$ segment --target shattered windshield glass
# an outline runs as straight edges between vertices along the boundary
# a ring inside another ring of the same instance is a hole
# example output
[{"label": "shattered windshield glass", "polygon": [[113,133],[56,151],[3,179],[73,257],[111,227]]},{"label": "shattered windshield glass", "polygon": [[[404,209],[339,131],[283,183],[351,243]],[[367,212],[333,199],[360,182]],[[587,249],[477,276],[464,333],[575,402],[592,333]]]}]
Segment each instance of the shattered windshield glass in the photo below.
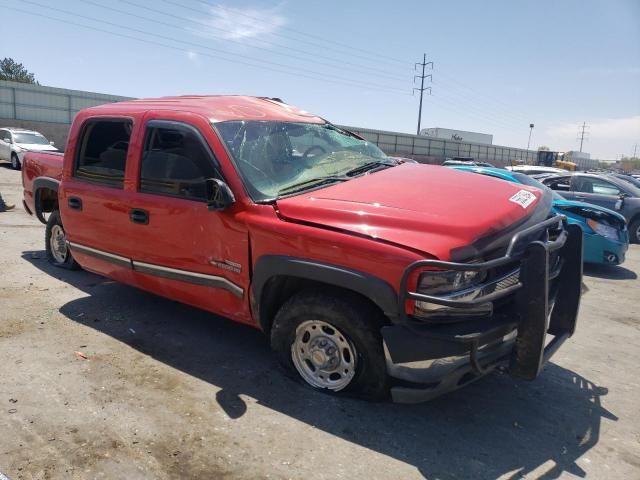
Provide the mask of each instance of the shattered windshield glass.
[{"label": "shattered windshield glass", "polygon": [[292,194],[322,185],[348,180],[354,176],[376,169],[394,165],[398,163],[388,157],[376,146],[328,123],[320,124],[272,121],[227,121],[214,124],[230,152],[237,167],[253,199],[259,201],[269,200],[285,194]]}]

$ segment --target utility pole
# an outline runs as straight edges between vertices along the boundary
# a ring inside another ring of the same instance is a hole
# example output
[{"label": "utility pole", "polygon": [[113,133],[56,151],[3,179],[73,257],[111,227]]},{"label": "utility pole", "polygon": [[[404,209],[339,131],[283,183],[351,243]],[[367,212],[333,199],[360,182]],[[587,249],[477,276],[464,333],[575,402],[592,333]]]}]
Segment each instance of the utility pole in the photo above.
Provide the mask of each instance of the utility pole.
[{"label": "utility pole", "polygon": [[431,95],[431,87],[424,87],[424,80],[428,77],[432,81],[432,74],[425,75],[425,69],[427,65],[430,65],[433,71],[433,62],[426,62],[426,54],[423,54],[423,63],[415,63],[414,69],[417,69],[418,65],[422,67],[422,75],[414,75],[414,83],[417,77],[421,79],[421,84],[420,88],[414,88],[413,91],[417,90],[420,92],[419,111],[417,127],[417,135],[420,135],[421,121],[422,108],[423,100],[423,94],[425,90],[428,90]]},{"label": "utility pole", "polygon": [[580,141],[580,150],[578,151],[582,152],[583,147],[583,143],[585,139],[585,133],[589,134],[587,133],[589,132],[585,132],[585,129],[590,127],[586,126],[586,122],[583,122],[583,124],[578,133]]},{"label": "utility pole", "polygon": [[531,122],[529,126],[530,130],[529,137],[527,146],[527,150],[529,150],[530,146],[531,137],[532,135],[532,131],[534,127],[534,124],[532,123]]},{"label": "utility pole", "polygon": [[637,143],[634,145],[634,149],[633,158],[637,158],[637,153],[638,145]]}]

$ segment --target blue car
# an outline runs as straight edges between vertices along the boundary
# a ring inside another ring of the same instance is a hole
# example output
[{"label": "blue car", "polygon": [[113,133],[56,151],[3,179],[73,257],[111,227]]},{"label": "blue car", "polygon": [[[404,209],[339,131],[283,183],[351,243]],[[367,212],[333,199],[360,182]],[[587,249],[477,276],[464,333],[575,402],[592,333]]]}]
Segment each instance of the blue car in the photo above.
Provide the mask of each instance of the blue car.
[{"label": "blue car", "polygon": [[[609,209],[588,203],[567,200],[554,191],[553,209],[557,212],[566,215],[569,223],[578,225],[582,228],[584,235],[584,248],[583,257],[585,263],[593,263],[619,265],[625,260],[625,255],[629,245],[629,234],[624,217],[618,213]],[[498,168],[491,168],[455,165],[448,167],[461,171],[476,173],[490,176],[511,182],[523,184],[543,189],[548,188],[541,183],[527,175]]]}]

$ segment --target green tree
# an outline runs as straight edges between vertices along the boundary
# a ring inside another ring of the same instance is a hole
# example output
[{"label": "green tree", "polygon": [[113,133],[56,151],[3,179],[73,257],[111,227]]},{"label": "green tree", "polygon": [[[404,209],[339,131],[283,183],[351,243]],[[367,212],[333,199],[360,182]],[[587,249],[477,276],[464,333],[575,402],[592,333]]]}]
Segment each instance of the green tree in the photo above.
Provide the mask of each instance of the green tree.
[{"label": "green tree", "polygon": [[6,58],[0,60],[0,80],[5,80],[39,85],[35,78],[34,74],[30,72],[21,64],[16,62],[11,58]]},{"label": "green tree", "polygon": [[542,145],[544,146],[538,146],[538,151],[550,151],[550,148],[547,146]]}]

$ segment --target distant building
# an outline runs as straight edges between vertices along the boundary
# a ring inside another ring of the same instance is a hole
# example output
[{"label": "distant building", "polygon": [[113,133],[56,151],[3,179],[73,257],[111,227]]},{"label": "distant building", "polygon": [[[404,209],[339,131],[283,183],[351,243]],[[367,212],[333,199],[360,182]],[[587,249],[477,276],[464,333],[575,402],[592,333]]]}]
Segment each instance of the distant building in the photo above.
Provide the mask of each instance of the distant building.
[{"label": "distant building", "polygon": [[493,141],[493,135],[483,133],[466,131],[436,127],[432,128],[425,128],[420,131],[420,135],[428,136],[429,137],[456,141],[491,145]]}]

